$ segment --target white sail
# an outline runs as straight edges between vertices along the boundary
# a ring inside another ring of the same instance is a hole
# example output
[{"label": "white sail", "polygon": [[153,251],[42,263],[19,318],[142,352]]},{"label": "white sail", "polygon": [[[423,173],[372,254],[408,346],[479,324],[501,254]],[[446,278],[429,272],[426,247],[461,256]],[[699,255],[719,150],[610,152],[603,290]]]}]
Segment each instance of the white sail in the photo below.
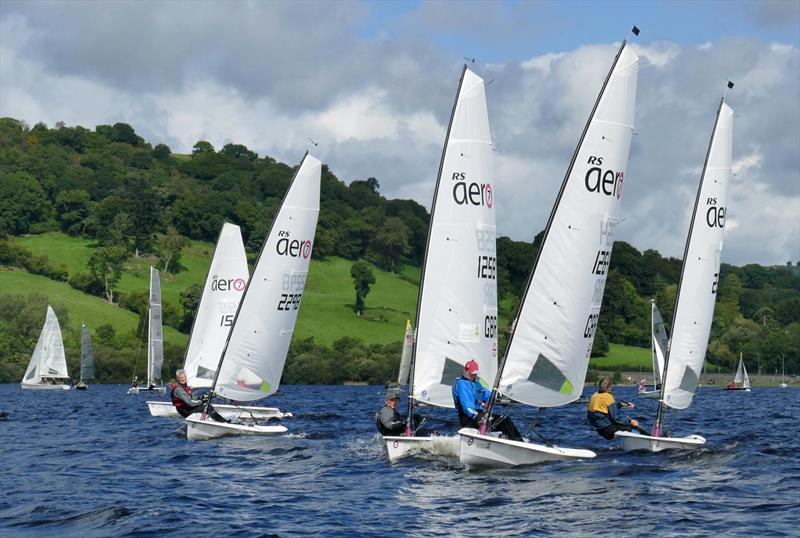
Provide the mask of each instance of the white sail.
[{"label": "white sail", "polygon": [[499,390],[514,400],[540,407],[558,406],[578,399],[582,392],[603,296],[618,217],[633,128],[638,69],[638,58],[624,43],[617,56],[578,146],[556,202],[520,310],[516,327],[509,343]]},{"label": "white sail", "polygon": [[494,194],[493,153],[483,79],[465,67],[461,79],[444,149],[431,212],[431,221],[423,271],[418,309],[416,341],[413,363],[413,397],[420,402],[442,407],[453,407],[451,388],[467,361],[474,360],[479,363],[481,379],[492,382],[497,370],[497,284]]},{"label": "white sail", "polygon": [[742,383],[742,387],[747,389],[751,388],[749,377],[748,375],[743,360],[742,362],[742,372],[743,376]]},{"label": "white sail", "polygon": [[249,401],[262,398],[277,391],[306,281],[319,210],[321,167],[320,161],[307,154],[296,173],[265,241],[236,315],[218,374],[216,392],[229,399]]},{"label": "white sail", "polygon": [[744,381],[743,368],[744,366],[742,358],[740,354],[740,361],[739,359],[737,370],[733,381],[736,383],[740,384]]},{"label": "white sail", "polygon": [[651,315],[651,332],[652,336],[651,349],[653,357],[654,383],[659,386],[662,382],[662,376],[664,368],[666,352],[668,348],[668,337],[664,322],[659,310],[653,300]]},{"label": "white sail", "polygon": [[161,373],[163,362],[163,340],[161,296],[160,279],[158,271],[152,267],[150,269],[150,289],[148,319],[148,385],[155,385],[159,383],[161,379]]},{"label": "white sail", "polygon": [[215,249],[193,325],[184,364],[189,385],[193,387],[210,387],[249,276],[246,254],[239,226],[225,222],[222,229]]},{"label": "white sail", "polygon": [[670,407],[682,410],[690,405],[696,388],[704,361],[711,327],[719,277],[720,257],[723,242],[729,184],[731,174],[733,110],[723,101],[720,106],[699,188],[688,236],[672,327],[672,335],[667,361],[663,402]]},{"label": "white sail", "polygon": [[22,384],[38,384],[44,378],[69,378],[67,368],[61,331],[59,323],[55,313],[50,305],[48,305],[46,319],[22,382]]},{"label": "white sail", "polygon": [[406,385],[409,379],[411,359],[414,340],[413,330],[409,319],[407,320],[401,355],[398,378],[398,385]]},{"label": "white sail", "polygon": [[80,375],[80,380],[83,381],[94,379],[94,361],[92,344],[89,330],[86,324],[82,324],[81,339],[81,352]]}]

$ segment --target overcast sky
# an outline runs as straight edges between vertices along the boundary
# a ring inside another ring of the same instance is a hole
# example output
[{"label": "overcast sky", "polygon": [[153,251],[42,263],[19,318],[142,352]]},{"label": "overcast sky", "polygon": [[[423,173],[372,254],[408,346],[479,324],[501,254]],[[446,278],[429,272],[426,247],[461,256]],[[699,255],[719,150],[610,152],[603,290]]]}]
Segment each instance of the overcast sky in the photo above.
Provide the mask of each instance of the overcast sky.
[{"label": "overcast sky", "polygon": [[488,81],[487,96],[495,145],[498,233],[529,241],[544,226],[574,149],[620,41],[635,23],[643,32],[631,42],[641,58],[636,120],[618,237],[641,249],[654,248],[668,256],[681,256],[715,113],[727,79],[737,82],[727,101],[737,114],[734,130],[734,177],[731,187],[723,261],[740,265],[748,263],[777,264],[800,261],[800,2],[538,2],[534,3],[356,2],[16,2],[0,1],[0,115],[53,126],[57,121],[89,127],[126,121],[151,144],[166,143],[175,152],[188,153],[197,140],[207,140],[218,148],[230,141],[293,164],[310,148],[344,181],[376,177],[385,196],[412,198],[429,207],[445,132],[464,56],[475,60],[471,67]]}]

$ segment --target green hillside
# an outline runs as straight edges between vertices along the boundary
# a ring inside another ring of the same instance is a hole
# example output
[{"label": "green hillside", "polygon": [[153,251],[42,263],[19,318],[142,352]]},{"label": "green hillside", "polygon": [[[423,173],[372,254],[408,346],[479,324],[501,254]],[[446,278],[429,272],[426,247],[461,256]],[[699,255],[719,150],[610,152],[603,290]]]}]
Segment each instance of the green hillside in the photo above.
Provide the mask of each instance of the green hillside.
[{"label": "green hillside", "polygon": [[[50,302],[62,304],[68,309],[68,321],[65,329],[77,334],[83,321],[93,328],[105,324],[111,324],[118,333],[132,333],[137,328],[138,316],[132,312],[107,303],[103,299],[86,294],[72,288],[66,283],[54,281],[42,276],[34,275],[24,271],[15,271],[2,270],[0,274],[0,289],[4,293],[22,294],[26,295],[35,293],[45,295]],[[164,327],[164,342],[184,347],[188,340],[187,336],[170,327]],[[44,312],[42,312],[42,324],[44,321]]]},{"label": "green hillside", "polygon": [[[419,279],[419,269],[408,265],[401,267],[402,278],[373,267],[376,280],[366,300],[367,309],[361,318],[353,312],[354,292],[350,271],[352,262],[336,257],[330,257],[321,261],[313,259],[295,334],[296,339],[314,338],[315,343],[325,345],[345,336],[358,338],[368,343],[384,344],[401,340],[406,320],[414,317],[418,286],[409,281]],[[37,291],[53,297],[52,301],[60,301],[69,307],[73,304],[86,313],[88,324],[111,323],[119,332],[135,327],[136,319],[134,314],[71,288],[67,283],[57,282],[21,271],[0,272],[0,287],[5,291]],[[93,241],[69,236],[59,232],[13,238],[36,255],[47,255],[54,263],[64,265],[71,276],[78,272],[87,272],[86,264],[96,245]],[[200,241],[192,241],[190,246],[183,251],[181,261],[182,270],[178,273],[162,275],[162,301],[180,308],[180,293],[190,285],[204,281],[213,252],[213,245]],[[117,291],[125,293],[149,288],[149,266],[159,264],[155,257],[131,257],[126,263]],[[187,337],[174,331],[174,343],[184,345]],[[70,320],[77,319],[78,313],[70,311]],[[95,305],[92,309],[86,310],[85,304]]]}]

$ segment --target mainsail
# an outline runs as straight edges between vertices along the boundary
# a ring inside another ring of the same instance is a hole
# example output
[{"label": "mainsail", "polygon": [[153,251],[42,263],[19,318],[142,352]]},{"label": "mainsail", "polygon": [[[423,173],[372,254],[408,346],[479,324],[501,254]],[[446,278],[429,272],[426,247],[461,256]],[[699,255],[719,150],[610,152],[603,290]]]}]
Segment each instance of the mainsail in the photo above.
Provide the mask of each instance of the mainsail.
[{"label": "mainsail", "polygon": [[408,382],[410,370],[411,359],[413,348],[414,338],[413,329],[410,320],[407,320],[401,355],[398,377],[398,385],[406,385]]},{"label": "mainsail", "polygon": [[741,354],[738,365],[737,371],[734,378],[734,383],[742,385],[742,388],[750,388],[750,384],[748,375]]},{"label": "mainsail", "polygon": [[193,387],[210,387],[237,310],[249,276],[245,250],[239,226],[225,222],[219,236],[191,332],[184,364],[189,385]]},{"label": "mainsail", "polygon": [[664,369],[665,357],[668,346],[668,336],[663,319],[657,306],[652,300],[651,323],[652,347],[654,378],[654,384],[659,386],[662,382],[662,376]]},{"label": "mainsail", "polygon": [[549,220],[520,308],[515,329],[510,338],[498,387],[502,393],[519,402],[540,407],[559,406],[578,399],[582,392],[600,311],[617,223],[633,128],[639,58],[623,42],[607,77],[571,162]]},{"label": "mainsail", "polygon": [[306,154],[289,187],[263,246],[241,301],[212,387],[224,398],[248,401],[262,398],[277,391],[306,282],[319,210],[321,167],[320,161]]},{"label": "mainsail", "polygon": [[148,364],[147,375],[148,385],[156,385],[160,382],[163,362],[163,344],[162,313],[160,279],[158,271],[151,266],[150,271],[150,288],[148,318]]},{"label": "mainsail", "polygon": [[81,333],[81,352],[80,375],[80,380],[83,381],[94,379],[94,359],[91,338],[88,326],[83,322]]},{"label": "mainsail", "polygon": [[59,323],[55,313],[50,305],[48,305],[46,319],[22,382],[24,384],[37,384],[44,378],[69,378],[67,368],[61,331]]},{"label": "mainsail", "polygon": [[462,75],[446,139],[434,196],[417,313],[417,330],[412,362],[413,398],[421,402],[442,407],[454,407],[450,388],[469,360],[478,361],[481,378],[492,380],[497,368],[497,303],[493,153],[485,94],[484,81],[465,66]]},{"label": "mainsail", "polygon": [[731,175],[733,111],[722,99],[719,108],[695,202],[694,210],[687,240],[682,271],[671,328],[672,336],[666,362],[662,395],[663,404],[676,409],[684,409],[690,405],[696,388],[704,361],[711,327],[719,278],[720,258],[723,243],[729,183]]}]

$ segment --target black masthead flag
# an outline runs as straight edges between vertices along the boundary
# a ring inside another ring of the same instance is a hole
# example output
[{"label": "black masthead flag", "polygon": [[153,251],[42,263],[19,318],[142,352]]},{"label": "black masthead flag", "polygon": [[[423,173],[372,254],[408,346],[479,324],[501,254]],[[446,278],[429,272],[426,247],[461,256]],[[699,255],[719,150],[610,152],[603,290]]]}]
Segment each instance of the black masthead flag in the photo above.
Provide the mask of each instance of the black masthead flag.
[{"label": "black masthead flag", "polygon": [[727,83],[727,87],[728,89],[732,89],[734,87],[734,83],[732,81],[728,81]]},{"label": "black masthead flag", "polygon": [[633,26],[632,31],[633,34],[637,36],[639,35],[640,31],[638,27],[637,26]]}]

